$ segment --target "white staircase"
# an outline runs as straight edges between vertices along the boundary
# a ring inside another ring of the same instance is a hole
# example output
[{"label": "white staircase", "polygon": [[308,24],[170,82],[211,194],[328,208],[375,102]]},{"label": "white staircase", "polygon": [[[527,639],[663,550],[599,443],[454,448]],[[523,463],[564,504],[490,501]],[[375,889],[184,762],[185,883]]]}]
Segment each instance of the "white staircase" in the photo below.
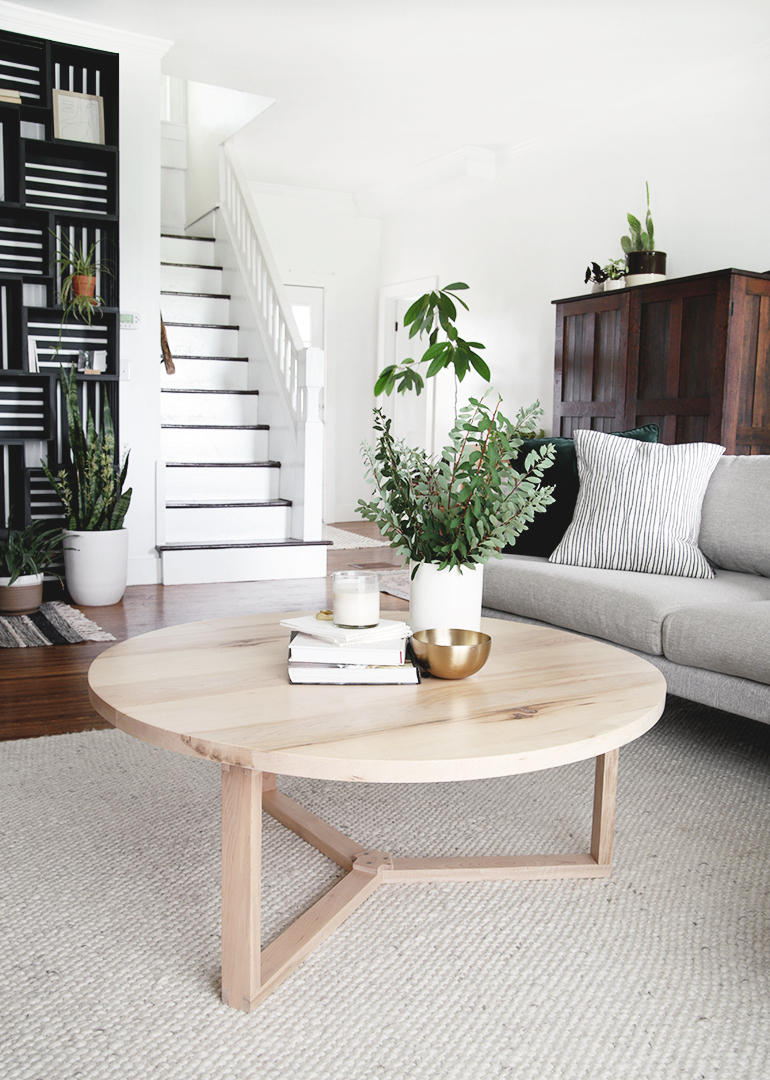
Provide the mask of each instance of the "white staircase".
[{"label": "white staircase", "polygon": [[239,327],[230,324],[230,296],[222,292],[222,267],[215,265],[215,240],[207,238],[165,235],[161,239],[161,309],[176,370],[172,376],[161,370],[162,461],[158,468],[158,543],[164,584],[250,580],[319,576],[325,574],[326,546],[323,542],[291,539],[291,502],[280,497],[280,464],[269,456],[269,428],[258,420],[258,390],[250,389],[249,358],[239,355]]}]

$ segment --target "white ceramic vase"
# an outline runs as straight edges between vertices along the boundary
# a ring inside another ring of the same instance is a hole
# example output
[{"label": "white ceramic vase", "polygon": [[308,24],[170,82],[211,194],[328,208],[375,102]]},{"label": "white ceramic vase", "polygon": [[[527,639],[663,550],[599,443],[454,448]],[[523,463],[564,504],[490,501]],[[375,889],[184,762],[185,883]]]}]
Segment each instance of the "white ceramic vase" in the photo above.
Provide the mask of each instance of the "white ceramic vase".
[{"label": "white ceramic vase", "polygon": [[[480,629],[484,564],[440,570],[438,564],[420,563],[411,582],[409,624],[413,632],[425,629],[466,629],[476,631]],[[413,561],[410,565],[410,575],[415,565]]]},{"label": "white ceramic vase", "polygon": [[128,530],[121,530],[79,531],[64,530],[63,537],[65,576],[68,593],[75,603],[87,606],[106,606],[120,602],[127,584]]}]

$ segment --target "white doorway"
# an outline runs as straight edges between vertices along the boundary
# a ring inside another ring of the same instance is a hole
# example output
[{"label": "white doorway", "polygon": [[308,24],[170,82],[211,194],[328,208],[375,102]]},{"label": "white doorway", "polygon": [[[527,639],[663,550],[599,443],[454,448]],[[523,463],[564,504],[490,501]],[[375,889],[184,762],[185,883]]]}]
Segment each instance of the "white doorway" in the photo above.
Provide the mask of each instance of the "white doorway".
[{"label": "white doorway", "polygon": [[305,348],[310,347],[325,348],[324,301],[324,288],[316,286],[286,285],[285,288],[288,295],[292,311]]}]

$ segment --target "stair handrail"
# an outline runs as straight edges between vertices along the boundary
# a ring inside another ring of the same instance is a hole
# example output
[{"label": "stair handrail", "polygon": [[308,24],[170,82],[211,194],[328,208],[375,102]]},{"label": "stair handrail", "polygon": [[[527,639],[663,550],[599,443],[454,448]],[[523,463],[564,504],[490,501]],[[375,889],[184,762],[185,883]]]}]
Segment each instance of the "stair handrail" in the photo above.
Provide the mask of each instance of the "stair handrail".
[{"label": "stair handrail", "polygon": [[220,146],[220,209],[248,296],[260,330],[269,364],[272,369],[293,435],[296,440],[299,425],[304,420],[306,389],[300,382],[305,368],[305,349],[291,309],[290,303],[263,229],[246,180],[234,149],[225,142]]}]

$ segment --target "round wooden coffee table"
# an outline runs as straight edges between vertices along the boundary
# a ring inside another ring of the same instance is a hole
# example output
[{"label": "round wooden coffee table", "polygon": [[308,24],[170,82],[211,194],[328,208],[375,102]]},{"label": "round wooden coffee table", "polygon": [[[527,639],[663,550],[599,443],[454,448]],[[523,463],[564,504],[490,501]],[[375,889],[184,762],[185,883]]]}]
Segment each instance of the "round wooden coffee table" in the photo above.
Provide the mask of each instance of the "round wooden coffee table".
[{"label": "round wooden coffee table", "polygon": [[[95,709],[114,726],[153,745],[215,761],[222,766],[222,998],[225,1003],[247,1012],[258,1004],[376,888],[389,882],[409,882],[598,877],[610,876],[618,748],[648,731],[662,714],[667,686],[658,669],[631,653],[566,632],[509,621],[484,619],[482,626],[492,637],[491,657],[481,671],[466,681],[424,680],[420,686],[328,686],[290,685],[286,668],[289,632],[278,623],[297,612],[242,617],[170,627],[123,642],[103,652],[89,668],[90,697]],[[592,758],[597,758],[590,852],[564,855],[486,856],[475,858],[398,858],[385,851],[367,850],[277,790],[275,774],[361,782],[396,783],[455,781],[513,775]],[[333,888],[260,953],[261,813],[263,809],[348,872]]]}]

